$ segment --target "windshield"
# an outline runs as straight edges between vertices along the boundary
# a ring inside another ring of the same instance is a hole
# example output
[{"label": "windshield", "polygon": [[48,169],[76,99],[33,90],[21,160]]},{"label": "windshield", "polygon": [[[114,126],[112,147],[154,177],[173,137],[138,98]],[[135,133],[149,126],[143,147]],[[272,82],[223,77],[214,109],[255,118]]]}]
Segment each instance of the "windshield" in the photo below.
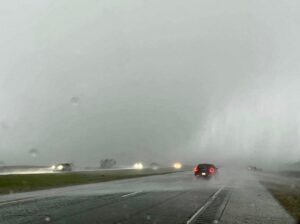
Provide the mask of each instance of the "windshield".
[{"label": "windshield", "polygon": [[74,1],[69,0],[51,1],[28,0],[24,1],[7,0],[0,3],[0,162],[0,223],[164,223],[296,223],[300,216],[300,160],[299,141],[300,77],[299,72],[300,2],[296,0],[283,1],[275,0],[184,1],[176,0],[156,1],[133,0],[123,1],[108,0]]}]

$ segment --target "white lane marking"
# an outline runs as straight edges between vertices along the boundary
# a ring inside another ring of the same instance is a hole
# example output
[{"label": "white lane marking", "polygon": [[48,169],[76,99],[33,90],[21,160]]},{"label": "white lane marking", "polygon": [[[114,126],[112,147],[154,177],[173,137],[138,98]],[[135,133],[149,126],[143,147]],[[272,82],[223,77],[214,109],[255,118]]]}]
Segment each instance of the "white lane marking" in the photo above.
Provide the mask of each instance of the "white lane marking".
[{"label": "white lane marking", "polygon": [[37,198],[38,197],[28,197],[26,198],[18,199],[6,201],[0,202],[0,206],[4,205],[17,203],[22,202],[31,201]]},{"label": "white lane marking", "polygon": [[201,207],[200,208],[186,223],[187,224],[189,224],[193,222],[196,217],[210,205],[215,199],[218,195],[224,188],[224,186],[222,187],[210,197],[208,201]]},{"label": "white lane marking", "polygon": [[122,197],[125,198],[123,197],[128,197],[141,193],[141,191],[136,191],[138,192],[134,192],[120,196]]}]

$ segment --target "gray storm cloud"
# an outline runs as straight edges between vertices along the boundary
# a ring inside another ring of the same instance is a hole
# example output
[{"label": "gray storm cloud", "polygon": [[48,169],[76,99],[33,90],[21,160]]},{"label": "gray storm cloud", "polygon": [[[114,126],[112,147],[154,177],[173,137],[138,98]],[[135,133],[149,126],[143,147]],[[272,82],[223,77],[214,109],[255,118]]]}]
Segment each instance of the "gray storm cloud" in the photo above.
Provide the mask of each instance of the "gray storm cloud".
[{"label": "gray storm cloud", "polygon": [[[60,161],[73,161],[79,164],[97,163],[100,159],[114,157],[121,163],[140,161],[169,162],[179,160],[189,162],[204,158],[209,160],[236,159],[255,161],[267,158],[273,161],[283,157],[283,150],[288,151],[287,161],[299,157],[298,127],[299,67],[298,63],[299,15],[297,9],[298,1],[281,2],[241,1],[220,2],[216,1],[137,1],[86,1],[77,2],[64,0],[59,2],[45,1],[34,1],[1,3],[0,67],[1,143],[1,160],[9,164],[42,164]],[[37,149],[35,156],[31,156],[31,149]]]}]

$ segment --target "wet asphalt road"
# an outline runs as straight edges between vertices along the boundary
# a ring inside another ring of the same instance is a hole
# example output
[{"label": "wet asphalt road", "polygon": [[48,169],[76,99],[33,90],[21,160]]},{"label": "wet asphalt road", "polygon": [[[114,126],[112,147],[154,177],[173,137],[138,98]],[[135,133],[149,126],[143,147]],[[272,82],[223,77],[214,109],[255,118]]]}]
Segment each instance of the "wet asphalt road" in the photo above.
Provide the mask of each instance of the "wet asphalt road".
[{"label": "wet asphalt road", "polygon": [[194,178],[190,172],[186,172],[124,180],[103,183],[84,185],[32,192],[0,196],[0,223],[9,223],[13,224],[26,223],[102,223],[106,224],[113,223],[117,224],[142,223],[161,223],[165,224],[188,223],[233,223],[252,223],[256,224],[269,223],[287,224],[295,222],[273,198],[259,182],[258,177],[248,172],[222,171],[217,179],[205,180]]}]

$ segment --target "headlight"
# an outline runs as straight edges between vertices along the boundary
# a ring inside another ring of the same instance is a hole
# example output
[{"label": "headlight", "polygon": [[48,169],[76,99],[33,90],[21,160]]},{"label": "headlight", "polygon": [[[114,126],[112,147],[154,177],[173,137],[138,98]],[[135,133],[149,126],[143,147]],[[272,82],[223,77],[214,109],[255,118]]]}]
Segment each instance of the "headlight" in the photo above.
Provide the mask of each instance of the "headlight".
[{"label": "headlight", "polygon": [[134,169],[143,169],[143,164],[141,163],[135,163],[133,166]]},{"label": "headlight", "polygon": [[182,164],[177,162],[173,164],[173,167],[176,169],[181,169],[182,168]]},{"label": "headlight", "polygon": [[54,165],[52,165],[51,168],[53,170],[57,167]]},{"label": "headlight", "polygon": [[63,170],[64,166],[62,165],[58,165],[57,168],[57,170]]}]

